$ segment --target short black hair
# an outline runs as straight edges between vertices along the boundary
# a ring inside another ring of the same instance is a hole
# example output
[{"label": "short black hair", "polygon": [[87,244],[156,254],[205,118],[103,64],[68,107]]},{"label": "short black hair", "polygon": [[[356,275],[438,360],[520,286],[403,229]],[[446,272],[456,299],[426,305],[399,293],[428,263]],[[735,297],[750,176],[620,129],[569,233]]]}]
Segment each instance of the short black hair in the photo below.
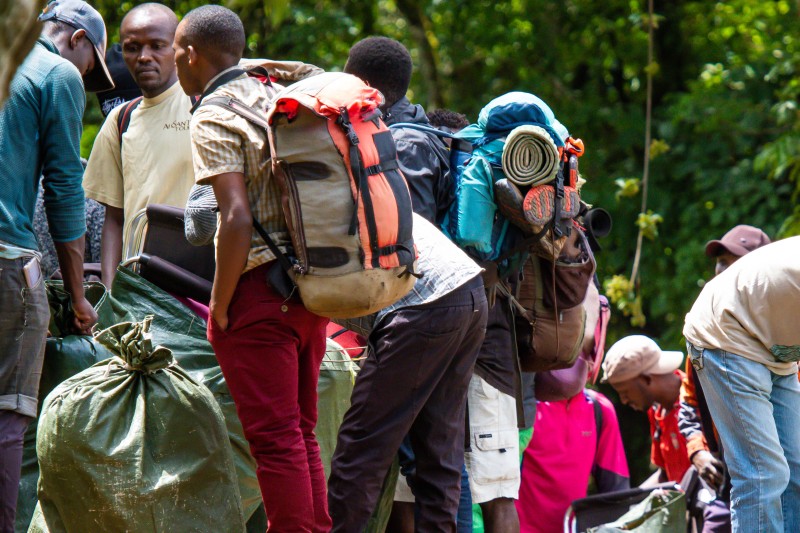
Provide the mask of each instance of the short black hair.
[{"label": "short black hair", "polygon": [[437,109],[426,113],[427,117],[431,125],[436,128],[445,127],[454,131],[458,131],[470,125],[470,123],[466,116],[451,110],[445,109]]},{"label": "short black hair", "polygon": [[182,20],[184,27],[183,35],[189,45],[193,46],[200,54],[213,64],[217,66],[228,66],[234,59],[236,64],[242,57],[246,43],[245,31],[241,19],[232,11],[222,6],[214,5],[205,5],[189,11]]},{"label": "short black hair", "polygon": [[360,78],[373,87],[381,91],[386,99],[385,105],[389,107],[404,97],[410,84],[412,69],[412,62],[410,54],[403,44],[390,38],[379,36],[372,36],[359,41],[350,49],[348,59],[344,71]]}]

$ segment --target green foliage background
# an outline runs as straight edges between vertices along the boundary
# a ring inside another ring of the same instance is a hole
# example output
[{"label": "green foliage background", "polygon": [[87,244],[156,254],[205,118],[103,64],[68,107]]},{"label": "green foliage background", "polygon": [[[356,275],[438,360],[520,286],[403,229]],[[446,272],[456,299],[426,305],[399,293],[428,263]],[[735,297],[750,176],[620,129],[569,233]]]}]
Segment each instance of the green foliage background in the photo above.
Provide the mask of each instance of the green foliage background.
[{"label": "green foliage background", "polygon": [[[620,312],[614,318],[608,342],[637,331],[655,337],[664,349],[684,349],[681,333],[683,318],[714,266],[703,254],[705,241],[719,237],[735,224],[746,223],[762,227],[771,237],[800,233],[800,122],[798,112],[800,49],[799,1],[730,0],[726,1],[655,0],[655,63],[647,66],[647,8],[645,0],[522,0],[500,1],[462,0],[262,0],[231,0],[225,3],[240,14],[247,30],[250,56],[307,61],[332,70],[342,69],[350,45],[367,35],[382,34],[401,40],[411,50],[416,66],[410,97],[430,108],[443,106],[465,113],[474,121],[480,108],[494,97],[511,90],[531,91],[545,100],[574,136],[583,138],[588,153],[581,159],[585,199],[612,212],[614,228],[597,260],[601,282],[615,274],[630,274],[636,239],[639,196],[617,195],[617,179],[641,178],[644,131],[645,76],[648,68],[654,73],[654,155],[651,168],[649,208],[664,218],[654,241],[646,240],[641,268],[641,299],[647,325],[635,330]],[[620,413],[635,483],[648,474],[646,420],[622,407]],[[120,17],[137,2],[92,1],[106,18],[111,42],[117,40]],[[88,153],[100,116],[95,101],[87,114],[84,155]],[[165,1],[181,16],[204,1]]]}]

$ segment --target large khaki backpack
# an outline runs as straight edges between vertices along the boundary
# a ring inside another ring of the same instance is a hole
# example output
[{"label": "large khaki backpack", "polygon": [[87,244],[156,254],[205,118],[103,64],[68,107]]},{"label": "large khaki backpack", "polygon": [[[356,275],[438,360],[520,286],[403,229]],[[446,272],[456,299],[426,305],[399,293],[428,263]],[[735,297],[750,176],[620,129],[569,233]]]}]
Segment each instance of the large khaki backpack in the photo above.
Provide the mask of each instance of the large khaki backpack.
[{"label": "large khaki backpack", "polygon": [[[342,73],[324,73],[304,79],[280,91],[274,98],[274,104],[266,115],[239,102],[214,98],[202,104],[222,105],[267,130],[270,146],[272,170],[282,192],[282,205],[292,243],[291,256],[278,255],[296,285],[303,303],[310,312],[332,318],[349,318],[367,315],[394,303],[409,292],[415,281],[414,272],[416,253],[412,235],[412,213],[410,193],[398,166],[396,148],[391,133],[381,119],[382,94],[354,76]],[[278,250],[256,221],[256,228],[274,251]]]}]

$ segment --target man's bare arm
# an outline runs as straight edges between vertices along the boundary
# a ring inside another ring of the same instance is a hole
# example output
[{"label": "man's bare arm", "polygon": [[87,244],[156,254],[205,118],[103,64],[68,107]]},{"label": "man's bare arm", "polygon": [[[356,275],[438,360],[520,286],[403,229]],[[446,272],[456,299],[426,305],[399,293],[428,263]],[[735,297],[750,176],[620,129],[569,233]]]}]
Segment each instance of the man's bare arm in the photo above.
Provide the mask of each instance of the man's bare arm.
[{"label": "man's bare arm", "polygon": [[217,240],[216,258],[217,262],[215,276],[209,308],[210,314],[220,328],[224,330],[228,327],[228,308],[241,275],[247,262],[252,236],[252,216],[247,195],[243,173],[225,173],[213,177],[211,181],[221,214]]},{"label": "man's bare arm", "polygon": [[110,289],[112,283],[116,272],[117,267],[121,261],[122,255],[122,242],[124,211],[120,208],[105,205],[105,217],[102,230],[101,249],[101,275],[103,284]]}]

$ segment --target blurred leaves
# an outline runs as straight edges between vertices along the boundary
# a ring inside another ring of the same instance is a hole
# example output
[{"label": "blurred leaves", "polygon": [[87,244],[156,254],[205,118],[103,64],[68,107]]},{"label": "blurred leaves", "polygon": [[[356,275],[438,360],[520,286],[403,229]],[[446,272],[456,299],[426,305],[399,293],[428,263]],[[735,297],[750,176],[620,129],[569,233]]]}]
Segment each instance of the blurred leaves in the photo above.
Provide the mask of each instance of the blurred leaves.
[{"label": "blurred leaves", "polygon": [[616,199],[635,197],[640,193],[641,180],[638,178],[617,178],[614,182],[618,189],[615,194]]},{"label": "blurred leaves", "polygon": [[635,289],[633,282],[627,277],[623,275],[615,275],[610,278],[605,280],[603,287],[606,295],[611,303],[625,316],[630,318],[631,325],[635,327],[644,327],[646,323],[646,318],[642,311],[642,304],[641,295],[637,295]]},{"label": "blurred leaves", "polygon": [[650,160],[656,159],[658,157],[664,154],[668,153],[671,147],[664,141],[660,139],[653,139],[651,143],[650,150]]},{"label": "blurred leaves", "polygon": [[637,226],[642,232],[644,237],[652,241],[658,236],[658,226],[663,220],[662,216],[649,210],[645,213],[640,213],[636,221]]}]

